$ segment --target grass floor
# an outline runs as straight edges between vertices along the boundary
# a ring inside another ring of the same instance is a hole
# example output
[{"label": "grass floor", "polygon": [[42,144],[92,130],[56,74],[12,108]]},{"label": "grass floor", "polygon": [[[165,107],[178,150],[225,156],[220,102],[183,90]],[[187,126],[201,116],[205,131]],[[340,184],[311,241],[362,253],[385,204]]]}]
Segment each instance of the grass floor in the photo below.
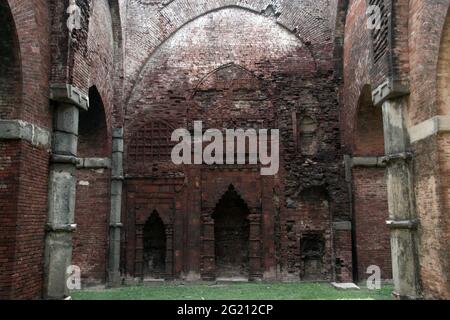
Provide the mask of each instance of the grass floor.
[{"label": "grass floor", "polygon": [[73,292],[72,296],[74,300],[390,300],[393,287],[389,285],[384,286],[381,290],[370,290],[363,288],[360,290],[337,290],[329,284],[305,283],[278,283],[274,284],[262,283],[247,283],[243,284],[217,284],[213,285],[203,284],[192,284],[184,285],[168,284],[157,286],[146,286],[124,287],[116,289],[98,290],[86,290]]}]

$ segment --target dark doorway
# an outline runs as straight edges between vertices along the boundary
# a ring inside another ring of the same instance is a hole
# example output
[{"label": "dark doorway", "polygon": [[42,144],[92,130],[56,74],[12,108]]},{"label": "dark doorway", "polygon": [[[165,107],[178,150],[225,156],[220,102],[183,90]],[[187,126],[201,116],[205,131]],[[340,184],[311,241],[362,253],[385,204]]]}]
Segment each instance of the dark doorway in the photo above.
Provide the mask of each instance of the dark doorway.
[{"label": "dark doorway", "polygon": [[144,278],[153,278],[157,279],[164,278],[166,267],[166,238],[165,227],[157,212],[155,210],[144,226],[144,263],[143,270]]},{"label": "dark doorway", "polygon": [[81,111],[79,118],[79,128],[78,151],[78,155],[81,157],[106,157],[110,153],[109,149],[107,124],[104,105],[100,94],[96,86],[92,86],[89,90],[89,109],[86,111]]},{"label": "dark doorway", "polygon": [[246,204],[231,185],[230,187],[217,206],[214,212],[213,217],[215,221],[215,250],[216,274],[217,278],[248,278],[249,274],[249,225],[248,216],[250,212]]},{"label": "dark doorway", "polygon": [[323,258],[325,250],[325,242],[323,238],[320,234],[313,233],[304,235],[301,239],[300,250],[301,259],[303,260],[303,266],[301,274],[301,279],[307,281],[314,281],[323,280]]}]

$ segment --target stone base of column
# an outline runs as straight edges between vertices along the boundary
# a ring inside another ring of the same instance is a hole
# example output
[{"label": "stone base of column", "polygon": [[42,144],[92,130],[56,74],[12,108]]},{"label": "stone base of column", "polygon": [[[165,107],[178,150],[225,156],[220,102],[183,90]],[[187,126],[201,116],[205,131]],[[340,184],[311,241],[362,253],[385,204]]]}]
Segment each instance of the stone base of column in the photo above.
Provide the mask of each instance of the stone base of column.
[{"label": "stone base of column", "polygon": [[393,264],[393,270],[395,289],[394,295],[397,299],[404,300],[417,300],[422,298],[418,294],[420,291],[417,276],[417,272],[415,263],[416,259],[415,254],[415,240],[411,229],[407,228],[402,229],[391,229],[391,245]]},{"label": "stone base of column", "polygon": [[68,276],[66,267],[71,265],[72,255],[72,234],[67,232],[50,231],[46,237],[45,282],[45,298],[52,300],[60,300],[66,298],[70,294],[68,289],[67,282]]},{"label": "stone base of column", "polygon": [[122,286],[122,282],[121,273],[118,271],[108,271],[107,277],[108,277],[107,287],[110,288],[116,288]]}]

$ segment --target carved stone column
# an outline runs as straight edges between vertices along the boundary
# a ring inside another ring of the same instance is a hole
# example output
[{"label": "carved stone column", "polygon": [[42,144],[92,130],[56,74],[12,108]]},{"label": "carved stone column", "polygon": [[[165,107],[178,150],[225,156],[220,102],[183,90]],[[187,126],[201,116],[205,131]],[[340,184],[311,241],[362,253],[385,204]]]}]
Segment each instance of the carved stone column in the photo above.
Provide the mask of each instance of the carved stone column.
[{"label": "carved stone column", "polygon": [[383,160],[387,168],[387,181],[389,212],[390,219],[387,223],[391,229],[391,244],[394,282],[396,295],[403,299],[416,299],[420,297],[419,283],[417,243],[417,225],[414,196],[413,181],[412,155],[409,151],[409,139],[405,124],[404,113],[407,105],[404,98],[398,99],[387,99],[382,102],[386,156]]},{"label": "carved stone column", "polygon": [[112,156],[111,199],[110,223],[109,240],[109,249],[108,272],[108,286],[113,287],[120,285],[120,263],[121,229],[123,226],[121,222],[122,193],[123,187],[123,154],[124,150],[123,135],[123,128],[113,129],[113,145]]},{"label": "carved stone column", "polygon": [[78,164],[77,153],[78,138],[79,108],[88,109],[88,98],[70,85],[56,87],[52,87],[51,98],[57,103],[55,108],[51,163],[49,177],[48,202],[48,215],[46,228],[44,276],[44,296],[48,299],[61,299],[69,295],[67,284],[67,272],[72,260],[72,234],[76,228],[74,221],[76,190],[76,165]]}]

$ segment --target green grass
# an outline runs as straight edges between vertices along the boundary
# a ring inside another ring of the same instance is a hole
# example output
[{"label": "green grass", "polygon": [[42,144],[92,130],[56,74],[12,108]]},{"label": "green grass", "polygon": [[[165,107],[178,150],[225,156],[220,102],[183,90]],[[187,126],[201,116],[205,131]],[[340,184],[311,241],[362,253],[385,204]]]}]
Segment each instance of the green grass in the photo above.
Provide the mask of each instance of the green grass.
[{"label": "green grass", "polygon": [[219,284],[215,285],[201,284],[193,284],[183,285],[169,284],[157,286],[146,286],[124,287],[116,289],[100,290],[86,290],[73,292],[72,296],[74,300],[390,300],[393,287],[389,285],[385,286],[380,290],[370,290],[363,288],[360,290],[337,290],[328,284],[306,283],[246,283],[244,284]]}]

